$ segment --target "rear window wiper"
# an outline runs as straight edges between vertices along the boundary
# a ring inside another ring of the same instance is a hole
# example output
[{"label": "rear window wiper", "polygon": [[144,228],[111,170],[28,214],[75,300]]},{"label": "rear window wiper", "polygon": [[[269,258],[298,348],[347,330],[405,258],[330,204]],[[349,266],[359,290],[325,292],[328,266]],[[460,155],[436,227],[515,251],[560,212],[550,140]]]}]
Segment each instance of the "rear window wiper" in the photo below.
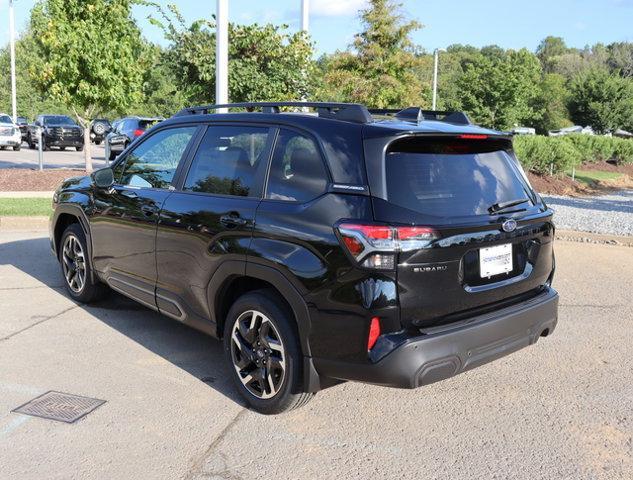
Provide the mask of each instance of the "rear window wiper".
[{"label": "rear window wiper", "polygon": [[493,214],[507,209],[512,207],[517,206],[530,201],[527,197],[523,199],[512,200],[505,202],[496,203],[488,208],[489,213]]}]

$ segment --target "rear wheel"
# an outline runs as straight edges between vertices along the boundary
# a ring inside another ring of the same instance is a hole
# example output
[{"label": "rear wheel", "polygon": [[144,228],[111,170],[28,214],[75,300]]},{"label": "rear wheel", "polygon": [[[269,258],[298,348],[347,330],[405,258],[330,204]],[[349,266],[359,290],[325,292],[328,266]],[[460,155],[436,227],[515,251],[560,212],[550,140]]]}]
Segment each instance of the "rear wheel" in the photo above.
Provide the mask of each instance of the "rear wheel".
[{"label": "rear wheel", "polygon": [[27,136],[27,142],[30,149],[35,149],[35,143],[34,143],[30,133]]},{"label": "rear wheel", "polygon": [[302,368],[303,360],[293,318],[273,299],[277,298],[274,292],[260,290],[243,295],[232,306],[227,316],[224,338],[224,347],[237,388],[250,407],[261,413],[268,414],[281,413],[305,405],[315,394],[302,391]]},{"label": "rear wheel", "polygon": [[21,145],[17,145],[13,147],[13,150],[16,151],[20,151],[21,147]]},{"label": "rear wheel", "polygon": [[75,223],[67,227],[62,236],[59,249],[59,259],[65,281],[66,288],[71,297],[75,300],[84,303],[88,303],[100,299],[107,291],[107,287],[93,278],[87,247],[85,234],[79,224]]},{"label": "rear wheel", "polygon": [[60,151],[65,151],[66,149],[66,147],[65,146],[61,146],[60,149]]},{"label": "rear wheel", "polygon": [[76,149],[76,151],[83,151],[84,147],[82,144],[81,146],[77,146]]}]

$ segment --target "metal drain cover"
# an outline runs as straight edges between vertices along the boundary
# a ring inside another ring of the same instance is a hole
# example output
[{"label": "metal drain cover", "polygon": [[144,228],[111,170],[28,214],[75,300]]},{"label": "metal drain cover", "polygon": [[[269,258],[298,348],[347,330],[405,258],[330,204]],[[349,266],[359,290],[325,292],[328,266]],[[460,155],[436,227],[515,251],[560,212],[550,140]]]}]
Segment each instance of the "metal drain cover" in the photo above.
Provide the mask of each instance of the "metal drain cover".
[{"label": "metal drain cover", "polygon": [[69,423],[73,423],[86,415],[105,403],[105,400],[97,399],[53,391],[49,391],[40,396],[11,411],[18,413]]}]

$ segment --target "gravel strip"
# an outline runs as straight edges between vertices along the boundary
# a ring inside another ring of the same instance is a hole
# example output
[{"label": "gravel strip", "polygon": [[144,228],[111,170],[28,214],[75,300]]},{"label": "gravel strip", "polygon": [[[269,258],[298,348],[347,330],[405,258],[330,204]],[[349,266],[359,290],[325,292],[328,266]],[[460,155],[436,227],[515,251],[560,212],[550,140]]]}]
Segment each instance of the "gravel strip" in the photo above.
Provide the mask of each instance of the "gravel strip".
[{"label": "gravel strip", "polygon": [[606,195],[587,197],[567,197],[555,195],[542,195],[548,205],[555,211],[554,220],[557,228],[569,230],[627,236],[633,236],[633,190],[624,190]]}]

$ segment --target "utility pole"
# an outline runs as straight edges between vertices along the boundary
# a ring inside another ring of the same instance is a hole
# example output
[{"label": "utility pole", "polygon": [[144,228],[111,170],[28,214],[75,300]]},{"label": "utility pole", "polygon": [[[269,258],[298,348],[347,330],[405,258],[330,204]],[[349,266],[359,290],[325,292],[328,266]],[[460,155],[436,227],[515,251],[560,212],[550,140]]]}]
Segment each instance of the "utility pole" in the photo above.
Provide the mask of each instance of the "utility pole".
[{"label": "utility pole", "polygon": [[15,61],[15,38],[14,15],[14,6],[13,4],[14,0],[9,0],[9,22],[10,44],[10,60],[11,78],[12,100],[12,114],[14,123],[17,123],[17,105],[16,84]]},{"label": "utility pole", "polygon": [[309,0],[301,0],[301,29],[302,31],[307,33],[309,29]]},{"label": "utility pole", "polygon": [[434,54],[434,65],[433,82],[432,91],[433,89],[432,104],[432,110],[436,110],[437,102],[437,94],[438,78],[438,74],[439,52],[444,52],[447,50],[441,49],[435,49]]},{"label": "utility pole", "polygon": [[[228,103],[228,0],[217,0],[217,7],[216,46],[216,93],[215,104],[224,104]],[[227,113],[227,108],[221,108],[217,110],[220,113]]]}]

